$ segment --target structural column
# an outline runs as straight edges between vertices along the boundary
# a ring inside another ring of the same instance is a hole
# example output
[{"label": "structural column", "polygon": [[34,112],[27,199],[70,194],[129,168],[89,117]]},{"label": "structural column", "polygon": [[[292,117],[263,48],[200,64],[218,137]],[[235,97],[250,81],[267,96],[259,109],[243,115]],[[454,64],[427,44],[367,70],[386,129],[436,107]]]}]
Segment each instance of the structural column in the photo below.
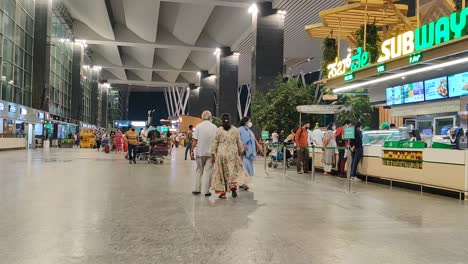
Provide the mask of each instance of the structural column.
[{"label": "structural column", "polygon": [[52,1],[48,0],[35,0],[35,7],[34,32],[34,46],[33,53],[34,51],[33,67],[34,71],[33,78],[32,105],[33,108],[45,111],[49,111],[49,86],[50,64],[51,27],[52,23]]},{"label": "structural column", "polygon": [[257,2],[258,12],[252,12],[253,32],[253,37],[254,47],[252,55],[252,75],[251,84],[254,91],[266,92],[273,87],[274,82],[278,75],[283,74],[284,35],[284,14],[278,14],[276,10],[272,8],[272,2],[263,2],[258,4]]},{"label": "structural column", "polygon": [[199,75],[200,79],[200,85],[197,89],[195,86],[190,87],[189,106],[189,112],[190,116],[200,117],[203,111],[208,110],[215,116],[216,104],[215,98],[216,80],[216,75],[211,75],[206,71],[201,71]]},{"label": "structural column", "polygon": [[75,43],[73,47],[73,55],[72,78],[72,83],[71,114],[71,118],[77,120],[83,120],[82,109],[83,104],[82,103],[83,94],[83,90],[81,86],[81,63],[83,56],[83,49],[82,45]]},{"label": "structural column", "polygon": [[217,56],[217,64],[216,87],[216,96],[217,102],[216,115],[219,116],[224,113],[230,114],[233,122],[239,121],[238,110],[238,80],[239,58],[239,54],[233,54],[229,48],[221,48]]}]

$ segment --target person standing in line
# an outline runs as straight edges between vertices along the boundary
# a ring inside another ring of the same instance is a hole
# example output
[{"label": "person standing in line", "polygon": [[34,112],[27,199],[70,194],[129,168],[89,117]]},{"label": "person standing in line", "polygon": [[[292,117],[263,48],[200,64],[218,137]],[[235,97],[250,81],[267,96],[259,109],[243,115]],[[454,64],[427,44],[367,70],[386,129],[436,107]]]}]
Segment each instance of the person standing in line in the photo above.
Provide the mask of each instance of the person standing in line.
[{"label": "person standing in line", "polygon": [[113,150],[115,150],[115,136],[116,134],[113,130],[112,132],[111,130],[109,140],[110,148],[111,152]]},{"label": "person standing in line", "polygon": [[[323,146],[323,141],[325,136],[323,131],[320,128],[318,123],[317,122],[313,131],[312,130],[312,135],[310,138],[311,142],[310,143],[314,145],[319,147]],[[309,131],[310,133],[310,130]]]},{"label": "person standing in line", "polygon": [[[123,148],[123,144],[122,139],[123,139],[123,135],[120,129],[118,129],[117,133],[114,134],[113,139],[113,148],[114,148],[116,152],[121,152]],[[111,140],[112,138],[112,132],[111,134]]]},{"label": "person standing in line", "polygon": [[324,176],[331,176],[331,173],[333,165],[336,161],[336,156],[335,152],[336,144],[335,134],[334,131],[336,130],[336,126],[333,122],[327,127],[327,131],[325,133],[325,137],[323,143],[323,148],[325,149],[323,154],[322,161],[324,165]]},{"label": "person standing in line", "polygon": [[[241,119],[239,129],[242,143],[244,147],[243,158],[243,165],[249,176],[252,177],[254,176],[254,161],[256,157],[257,150],[256,149],[257,142],[254,134],[252,130],[252,123],[251,118],[247,116]],[[246,191],[251,188],[246,184],[239,186]],[[284,135],[284,130],[283,133]]]},{"label": "person standing in line", "polygon": [[295,138],[296,147],[297,153],[297,172],[298,174],[302,174],[302,169],[305,174],[309,173],[309,144],[308,131],[310,127],[310,123],[309,122],[305,122],[302,127],[299,128],[296,133]]},{"label": "person standing in line", "polygon": [[148,142],[148,140],[149,126],[147,125],[141,130],[140,134],[142,139],[142,142],[146,142],[144,143]]},{"label": "person standing in line", "polygon": [[197,166],[192,194],[197,195],[204,193],[206,198],[207,197],[211,196],[210,187],[211,183],[211,179],[213,171],[213,165],[210,159],[211,157],[211,145],[213,141],[216,134],[217,128],[212,122],[212,115],[210,111],[204,111],[201,117],[203,122],[197,125],[193,134],[193,141],[192,152],[195,152],[191,155],[196,157],[196,162]]},{"label": "person standing in line", "polygon": [[287,143],[294,143],[295,137],[295,131],[296,130],[292,129],[290,134],[287,137],[284,142]]},{"label": "person standing in line", "polygon": [[343,121],[342,126],[337,129],[335,133],[336,137],[336,139],[337,147],[341,149],[338,150],[339,154],[338,167],[338,176],[341,178],[345,178],[345,165],[347,161],[347,157],[345,156],[346,152],[346,150],[341,148],[344,148],[348,147],[348,145],[345,139],[344,138],[344,129],[350,126],[351,126],[351,121],[347,120]]},{"label": "person standing in line", "polygon": [[283,130],[282,129],[279,135],[279,141],[280,143],[284,143],[284,142],[286,138],[285,131]]},{"label": "person standing in line", "polygon": [[131,125],[129,130],[126,133],[124,137],[128,145],[128,156],[129,164],[136,164],[136,148],[138,144],[138,141],[139,137],[138,132],[135,131],[135,127],[132,125]]},{"label": "person standing in line", "polygon": [[[101,141],[101,145],[104,150],[106,146],[110,144],[109,141],[110,141],[110,137],[109,133],[105,130],[104,129]],[[109,148],[110,150],[110,145]]]},{"label": "person standing in line", "polygon": [[194,158],[192,154],[192,150],[193,134],[193,125],[189,125],[189,130],[186,135],[185,144],[186,149],[185,152],[185,160],[187,160],[187,154],[190,154],[191,158],[191,160],[194,160]]},{"label": "person standing in line", "polygon": [[277,131],[277,129],[274,129],[272,134],[271,136],[273,145],[274,144],[278,144],[279,142],[279,135]]},{"label": "person standing in line", "polygon": [[233,198],[237,198],[237,186],[244,183],[245,172],[242,164],[241,157],[244,150],[241,140],[239,130],[231,125],[231,118],[229,114],[226,113],[221,116],[222,126],[216,130],[216,134],[211,147],[211,160],[214,165],[213,179],[211,187],[219,196],[220,199],[226,199],[226,193],[230,191]]},{"label": "person standing in line", "polygon": [[363,146],[362,137],[363,135],[361,130],[363,125],[359,122],[357,122],[355,126],[355,139],[351,141],[352,160],[351,175],[352,179],[355,180],[359,180],[357,177],[357,170],[359,163],[362,158],[363,154]]}]

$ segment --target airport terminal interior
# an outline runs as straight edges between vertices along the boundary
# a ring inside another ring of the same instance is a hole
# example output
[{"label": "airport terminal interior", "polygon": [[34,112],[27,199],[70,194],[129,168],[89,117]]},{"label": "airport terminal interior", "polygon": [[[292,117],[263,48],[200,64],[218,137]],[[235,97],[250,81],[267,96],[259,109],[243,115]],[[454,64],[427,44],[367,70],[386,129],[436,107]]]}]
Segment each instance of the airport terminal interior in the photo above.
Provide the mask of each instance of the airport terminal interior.
[{"label": "airport terminal interior", "polygon": [[468,8],[465,0],[13,0],[0,1],[0,264],[49,264],[186,263],[293,264],[416,263],[455,264],[468,263],[468,71]]}]

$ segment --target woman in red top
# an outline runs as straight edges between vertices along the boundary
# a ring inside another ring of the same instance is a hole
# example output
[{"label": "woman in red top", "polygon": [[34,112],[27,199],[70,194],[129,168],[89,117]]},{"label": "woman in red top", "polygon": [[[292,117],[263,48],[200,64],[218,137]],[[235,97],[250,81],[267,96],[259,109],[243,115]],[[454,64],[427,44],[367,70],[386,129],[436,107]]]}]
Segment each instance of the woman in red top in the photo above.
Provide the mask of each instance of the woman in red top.
[{"label": "woman in red top", "polygon": [[295,140],[297,153],[297,172],[298,174],[302,174],[302,169],[306,174],[309,173],[309,152],[308,131],[310,127],[310,123],[306,122],[302,127],[298,129],[295,136]]}]

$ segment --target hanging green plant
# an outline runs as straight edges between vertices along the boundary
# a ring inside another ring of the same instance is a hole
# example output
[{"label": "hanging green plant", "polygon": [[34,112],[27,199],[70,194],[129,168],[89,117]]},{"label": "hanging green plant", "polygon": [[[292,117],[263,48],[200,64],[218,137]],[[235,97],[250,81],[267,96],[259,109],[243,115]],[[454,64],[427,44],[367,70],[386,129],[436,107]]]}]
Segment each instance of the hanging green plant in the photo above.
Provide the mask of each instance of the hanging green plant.
[{"label": "hanging green plant", "polygon": [[333,63],[335,60],[337,56],[337,46],[336,39],[332,38],[326,38],[323,43],[323,48],[322,46],[323,53],[322,55],[323,59],[321,65],[321,74],[322,78],[327,78],[328,74],[328,70],[327,68],[328,64]]},{"label": "hanging green plant", "polygon": [[[378,34],[378,28],[376,25],[372,24],[368,24],[367,26],[366,47],[366,51],[369,53],[370,57],[370,62],[374,64],[377,60],[379,56],[379,49],[381,40]],[[364,25],[359,28],[361,29],[356,31],[355,36],[357,43],[359,47],[364,47]]]}]

